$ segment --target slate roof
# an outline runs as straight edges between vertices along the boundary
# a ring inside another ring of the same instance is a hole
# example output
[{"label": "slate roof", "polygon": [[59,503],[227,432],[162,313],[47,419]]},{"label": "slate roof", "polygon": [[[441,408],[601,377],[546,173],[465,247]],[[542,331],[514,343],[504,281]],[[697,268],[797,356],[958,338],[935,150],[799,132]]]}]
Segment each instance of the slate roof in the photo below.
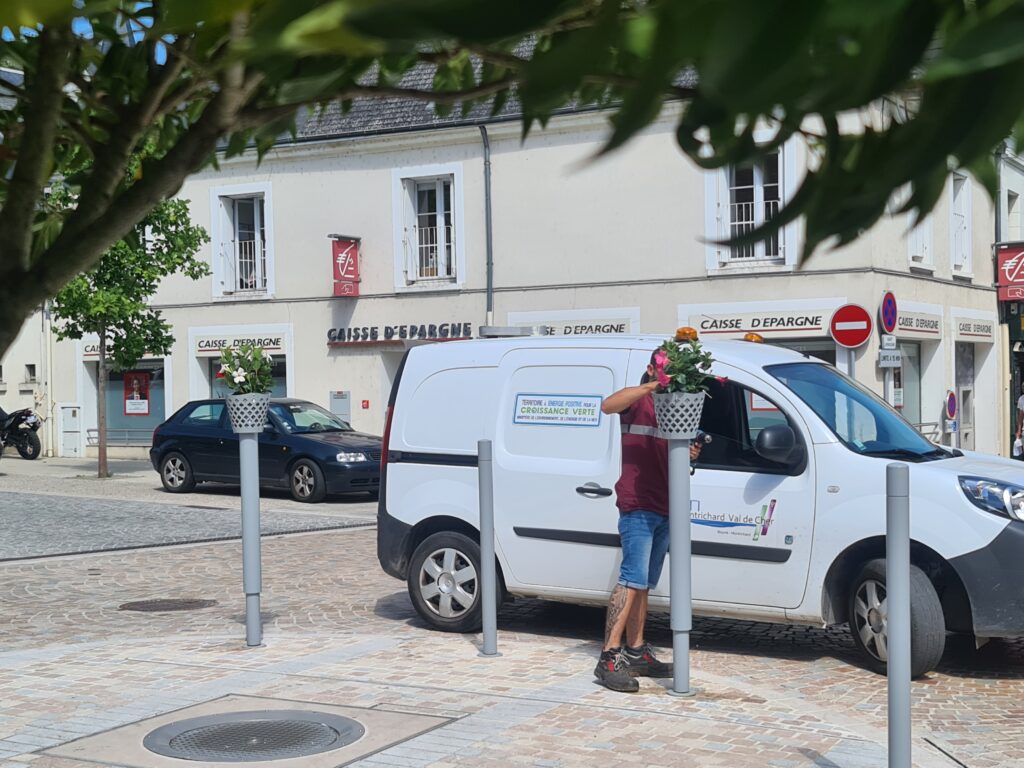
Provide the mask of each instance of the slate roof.
[{"label": "slate roof", "polygon": [[[492,115],[493,98],[476,103],[467,115],[463,115],[461,105],[456,105],[448,116],[440,117],[430,102],[405,98],[369,99],[355,99],[348,113],[343,114],[339,103],[299,115],[296,141],[303,141],[394,133],[519,120],[522,115],[521,105],[513,91],[500,110]],[[399,83],[401,87],[429,91],[432,85],[435,68],[433,64],[420,64],[408,72]],[[570,107],[556,111],[556,114],[591,111],[593,107],[577,109]],[[376,75],[372,73],[366,79],[371,83],[375,82]],[[289,135],[282,143],[293,141]]]}]

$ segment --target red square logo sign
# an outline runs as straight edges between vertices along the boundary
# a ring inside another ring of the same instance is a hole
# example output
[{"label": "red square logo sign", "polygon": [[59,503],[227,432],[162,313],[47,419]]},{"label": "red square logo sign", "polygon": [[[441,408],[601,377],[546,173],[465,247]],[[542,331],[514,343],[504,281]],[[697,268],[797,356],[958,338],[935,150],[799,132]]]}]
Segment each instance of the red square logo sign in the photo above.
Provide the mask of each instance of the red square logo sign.
[{"label": "red square logo sign", "polygon": [[358,297],[360,280],[359,263],[360,240],[353,238],[335,238],[332,242],[332,252],[334,287],[333,296]]},{"label": "red square logo sign", "polygon": [[1020,243],[997,245],[998,283],[998,298],[1002,301],[1017,301],[1024,300],[1024,244]]},{"label": "red square logo sign", "polygon": [[361,405],[363,410],[368,409],[369,409],[370,405],[370,401],[363,399]]}]

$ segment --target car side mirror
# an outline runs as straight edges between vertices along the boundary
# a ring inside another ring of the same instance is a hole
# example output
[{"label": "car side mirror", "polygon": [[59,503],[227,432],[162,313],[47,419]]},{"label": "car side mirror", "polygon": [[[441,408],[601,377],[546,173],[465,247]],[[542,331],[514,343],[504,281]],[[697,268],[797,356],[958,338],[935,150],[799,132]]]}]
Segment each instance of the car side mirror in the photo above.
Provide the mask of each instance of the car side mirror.
[{"label": "car side mirror", "polygon": [[270,437],[278,437],[278,429],[270,422],[268,421],[264,423],[263,432]]},{"label": "car side mirror", "polygon": [[759,456],[769,461],[777,463],[785,463],[793,455],[797,445],[796,436],[792,428],[785,424],[776,424],[763,428],[756,438],[754,449]]}]

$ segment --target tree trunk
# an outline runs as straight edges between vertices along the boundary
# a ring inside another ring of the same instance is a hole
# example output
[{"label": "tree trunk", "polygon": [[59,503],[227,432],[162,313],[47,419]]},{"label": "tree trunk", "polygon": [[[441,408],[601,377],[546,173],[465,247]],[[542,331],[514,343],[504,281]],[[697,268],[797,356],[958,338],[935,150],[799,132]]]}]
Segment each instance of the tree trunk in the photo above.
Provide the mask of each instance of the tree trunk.
[{"label": "tree trunk", "polygon": [[108,468],[107,446],[106,409],[107,371],[106,348],[107,342],[105,328],[101,328],[99,335],[98,376],[97,380],[98,450],[98,477],[103,478],[111,477]]}]

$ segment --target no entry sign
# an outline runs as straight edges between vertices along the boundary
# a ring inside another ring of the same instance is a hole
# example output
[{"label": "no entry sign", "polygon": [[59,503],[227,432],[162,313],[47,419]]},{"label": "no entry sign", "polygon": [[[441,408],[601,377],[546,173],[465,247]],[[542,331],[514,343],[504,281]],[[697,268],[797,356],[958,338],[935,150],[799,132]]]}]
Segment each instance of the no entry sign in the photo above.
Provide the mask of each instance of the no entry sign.
[{"label": "no entry sign", "polygon": [[872,332],[872,320],[870,315],[862,306],[851,304],[840,307],[833,315],[830,324],[831,335],[837,344],[847,348],[856,348],[861,346],[869,339]]}]

